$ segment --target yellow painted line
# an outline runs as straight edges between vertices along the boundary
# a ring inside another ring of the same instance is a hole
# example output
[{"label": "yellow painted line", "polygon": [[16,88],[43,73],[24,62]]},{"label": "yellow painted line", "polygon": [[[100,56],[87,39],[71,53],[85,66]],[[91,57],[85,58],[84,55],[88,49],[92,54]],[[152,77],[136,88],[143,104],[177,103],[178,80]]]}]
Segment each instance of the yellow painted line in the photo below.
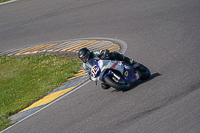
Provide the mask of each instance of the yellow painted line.
[{"label": "yellow painted line", "polygon": [[82,73],[85,72],[84,69],[82,69],[78,71],[78,73]]},{"label": "yellow painted line", "polygon": [[111,47],[107,49],[112,52],[115,51],[119,51],[120,49],[119,45],[117,48],[117,46],[113,46],[115,47]]},{"label": "yellow painted line", "polygon": [[67,51],[65,50],[71,51],[78,50],[85,47],[88,47],[97,43],[99,43],[103,41],[95,40],[88,40],[83,42],[82,42],[72,46],[66,48],[60,51]]},{"label": "yellow painted line", "polygon": [[103,48],[102,48],[98,50],[103,50],[107,49],[111,51],[111,52],[117,50],[119,50],[121,48],[116,44]]},{"label": "yellow painted line", "polygon": [[26,50],[20,51],[21,52],[14,54],[17,55],[23,54],[28,52],[31,53],[36,51],[43,50],[45,49],[53,46],[58,44],[60,43],[52,43],[48,44],[43,44],[30,48]]},{"label": "yellow painted line", "polygon": [[91,46],[101,42],[103,41],[95,41],[90,43],[89,43],[79,46],[78,46],[74,48],[69,50],[70,51],[76,51],[81,49],[82,48]]},{"label": "yellow painted line", "polygon": [[120,48],[116,48],[109,51],[112,51],[110,52],[117,51],[119,52]]},{"label": "yellow painted line", "polygon": [[81,48],[79,47],[83,47],[88,44],[95,42],[97,40],[89,40],[85,41],[81,43],[79,43],[70,47],[66,48],[65,51],[68,50],[72,51],[72,50],[77,48],[77,47]]},{"label": "yellow painted line", "polygon": [[82,69],[77,72],[83,72],[85,70],[83,69]]},{"label": "yellow painted line", "polygon": [[61,96],[77,87],[78,86],[76,86],[63,90],[50,94],[46,96],[42,99],[34,103],[30,106],[19,112],[22,112],[33,108],[36,107],[49,103]]},{"label": "yellow painted line", "polygon": [[79,71],[78,74],[75,74],[74,77],[73,77],[68,80],[71,80],[82,76],[86,75],[85,71],[83,69]]},{"label": "yellow painted line", "polygon": [[75,45],[73,45],[69,47],[63,49],[60,51],[65,51],[69,49],[71,49],[77,46],[82,45],[89,42],[89,40],[86,40],[86,41],[79,43]]},{"label": "yellow painted line", "polygon": [[82,74],[80,74],[73,77],[68,80],[70,80],[80,77],[86,75],[86,73]]}]

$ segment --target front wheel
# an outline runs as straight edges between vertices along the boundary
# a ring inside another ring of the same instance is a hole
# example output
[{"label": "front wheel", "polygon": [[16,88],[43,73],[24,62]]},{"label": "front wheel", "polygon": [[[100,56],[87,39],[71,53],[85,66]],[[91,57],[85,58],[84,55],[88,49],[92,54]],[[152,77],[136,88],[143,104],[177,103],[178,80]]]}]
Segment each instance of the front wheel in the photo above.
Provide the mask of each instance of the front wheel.
[{"label": "front wheel", "polygon": [[125,79],[121,78],[120,77],[121,82],[117,82],[114,80],[116,80],[114,76],[109,76],[111,75],[108,76],[104,79],[107,84],[112,87],[118,90],[127,90],[131,88],[131,85],[128,83],[127,83]]},{"label": "front wheel", "polygon": [[145,80],[149,79],[151,74],[150,73],[149,69],[143,65],[141,64],[139,64],[139,68],[138,66],[135,70],[139,71],[141,74],[140,80]]}]

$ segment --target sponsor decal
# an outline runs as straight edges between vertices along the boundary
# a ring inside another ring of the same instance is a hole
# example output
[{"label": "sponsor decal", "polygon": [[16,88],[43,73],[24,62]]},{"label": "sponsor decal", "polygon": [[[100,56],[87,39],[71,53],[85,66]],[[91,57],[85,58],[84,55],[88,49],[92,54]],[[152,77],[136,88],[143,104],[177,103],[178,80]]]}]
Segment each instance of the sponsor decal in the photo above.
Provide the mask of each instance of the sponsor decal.
[{"label": "sponsor decal", "polygon": [[137,71],[135,74],[136,79],[139,79],[140,77],[139,73]]},{"label": "sponsor decal", "polygon": [[95,77],[99,69],[98,69],[97,65],[95,65],[92,70],[93,77]]},{"label": "sponsor decal", "polygon": [[136,63],[133,67],[135,68],[139,66],[139,63]]},{"label": "sponsor decal", "polygon": [[110,68],[110,69],[114,69],[119,62],[118,60],[117,62],[113,64]]},{"label": "sponsor decal", "polygon": [[128,71],[125,71],[124,74],[127,78],[128,75]]}]

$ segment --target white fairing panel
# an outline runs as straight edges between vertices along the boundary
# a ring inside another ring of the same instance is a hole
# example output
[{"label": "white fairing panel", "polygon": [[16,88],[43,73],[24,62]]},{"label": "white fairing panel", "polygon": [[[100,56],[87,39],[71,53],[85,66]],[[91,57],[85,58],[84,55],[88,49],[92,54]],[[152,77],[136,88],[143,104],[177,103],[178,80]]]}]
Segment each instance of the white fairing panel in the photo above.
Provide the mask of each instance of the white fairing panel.
[{"label": "white fairing panel", "polygon": [[115,67],[112,69],[115,69],[119,71],[123,74],[124,68],[124,67],[121,61],[116,61],[104,60],[100,60],[99,62],[99,66],[102,72],[104,69],[109,69],[113,67]]},{"label": "white fairing panel", "polygon": [[[101,73],[102,72],[107,69],[114,69],[120,71],[123,76],[124,66],[121,61],[117,61],[107,60],[100,60],[98,61],[98,65],[100,68]],[[91,80],[95,81],[99,81],[99,76],[95,78],[96,77],[91,76]],[[92,74],[92,71],[91,72]]]}]

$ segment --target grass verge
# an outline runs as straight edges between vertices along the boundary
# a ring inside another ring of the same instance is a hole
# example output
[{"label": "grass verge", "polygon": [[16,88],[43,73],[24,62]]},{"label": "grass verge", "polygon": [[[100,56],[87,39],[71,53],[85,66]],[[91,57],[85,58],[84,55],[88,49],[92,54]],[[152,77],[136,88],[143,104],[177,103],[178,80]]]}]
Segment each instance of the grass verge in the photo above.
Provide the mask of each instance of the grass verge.
[{"label": "grass verge", "polygon": [[77,59],[72,59],[64,57],[55,56],[47,55],[38,55],[37,56],[15,57],[0,56],[0,60],[0,131],[10,125],[10,124],[7,118],[12,115],[20,111],[34,102],[40,99],[67,80],[80,70],[82,62]]},{"label": "grass verge", "polygon": [[1,3],[9,1],[10,0],[0,0],[0,4]]}]

